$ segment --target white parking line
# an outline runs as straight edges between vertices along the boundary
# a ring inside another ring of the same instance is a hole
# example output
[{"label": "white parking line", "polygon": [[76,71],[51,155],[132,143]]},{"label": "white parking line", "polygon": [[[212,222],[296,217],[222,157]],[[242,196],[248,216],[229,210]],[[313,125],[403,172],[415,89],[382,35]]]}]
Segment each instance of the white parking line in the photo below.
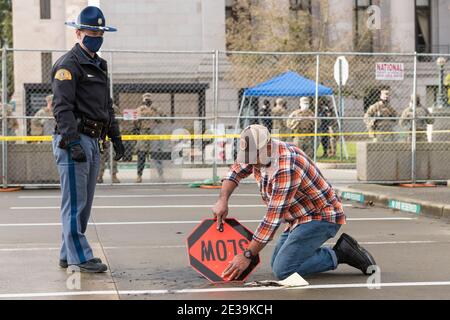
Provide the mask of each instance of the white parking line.
[{"label": "white parking line", "polygon": [[[173,194],[151,195],[140,195],[142,194],[135,195],[131,194],[129,195],[122,194],[118,195],[95,195],[94,198],[161,198],[184,197],[217,197],[219,194]],[[19,199],[59,199],[62,197],[56,194],[55,196],[18,196]],[[235,194],[231,197],[260,197],[260,194]]]},{"label": "white parking line", "polygon": [[[89,223],[89,225],[104,226],[136,225],[154,225],[171,224],[169,225],[178,224],[197,224],[201,222],[200,220],[191,220],[189,221],[136,221],[108,222],[103,222]],[[371,218],[369,217],[367,218],[347,218],[347,221],[408,221],[415,220],[418,218],[410,217],[387,217],[379,218],[375,217]],[[7,224],[0,224],[0,227],[42,227],[57,226],[61,226],[61,223],[9,223]],[[258,223],[262,220],[238,220],[242,223]]]},{"label": "white parking line", "polygon": [[339,289],[360,288],[372,289],[376,286],[380,288],[395,287],[419,287],[442,286],[450,286],[450,281],[435,281],[431,282],[398,282],[371,284],[365,283],[335,284],[311,285],[303,287],[240,287],[191,289],[167,290],[168,289],[145,290],[122,290],[116,291],[112,290],[98,291],[77,291],[55,292],[18,293],[10,293],[0,294],[0,299],[40,298],[51,297],[87,296],[126,295],[158,295],[173,294],[214,293],[237,292],[255,292],[262,291],[295,290]]},{"label": "white parking line", "polygon": [[[93,206],[92,209],[154,209],[177,208],[212,208],[212,204],[203,205],[199,204],[200,205],[148,205],[126,206]],[[10,207],[9,210],[60,210],[60,206],[44,206],[42,207]],[[228,206],[231,208],[253,208],[268,207],[264,204],[246,204],[234,205],[232,204]],[[351,204],[343,204],[344,207],[351,207]]]},{"label": "white parking line", "polygon": [[[106,250],[122,250],[143,249],[147,250],[152,249],[185,249],[187,245],[149,245],[145,246],[104,246],[103,248]],[[364,242],[357,242],[361,245],[385,245],[418,244],[428,244],[445,243],[449,243],[444,241],[431,241],[425,240],[421,241],[416,240],[412,241],[392,241]],[[47,251],[59,251],[61,247],[34,247],[22,248],[18,247],[12,248],[0,248],[0,252],[8,253],[9,252],[24,252]],[[335,242],[328,242],[324,245],[330,246],[335,245]],[[269,243],[268,246],[275,246],[275,243]]]},{"label": "white parking line", "polygon": [[[148,205],[126,206],[93,206],[92,209],[151,209],[174,208],[212,208],[212,203],[207,205]],[[11,210],[58,210],[61,208],[58,206],[49,206],[45,207],[10,207]],[[229,207],[234,208],[249,208],[266,207],[266,204],[251,204],[249,205],[229,205]]]}]

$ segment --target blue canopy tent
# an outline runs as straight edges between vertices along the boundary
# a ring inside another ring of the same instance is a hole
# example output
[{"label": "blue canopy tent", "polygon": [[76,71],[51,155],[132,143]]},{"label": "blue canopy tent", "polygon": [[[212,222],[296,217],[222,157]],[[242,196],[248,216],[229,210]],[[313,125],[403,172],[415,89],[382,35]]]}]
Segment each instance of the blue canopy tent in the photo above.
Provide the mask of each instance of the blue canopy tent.
[{"label": "blue canopy tent", "polygon": [[[333,93],[331,88],[318,84],[314,81],[306,78],[293,71],[287,71],[271,79],[250,88],[245,89],[242,98],[238,117],[236,125],[236,132],[239,127],[239,122],[244,106],[245,98],[250,97],[247,110],[246,115],[250,117],[250,113],[253,97],[299,97],[306,96],[315,97],[317,92],[318,96],[330,96],[333,102],[333,105],[336,115],[339,115]],[[317,120],[316,118],[315,133],[316,133],[314,146],[317,146]],[[339,131],[342,132],[341,127],[341,122],[338,118],[338,123]],[[248,117],[244,123],[244,128],[248,123]],[[316,104],[315,114],[317,118],[318,113]],[[346,149],[344,151],[347,157]]]},{"label": "blue canopy tent", "polygon": [[[254,97],[265,96],[269,97],[280,96],[298,97],[305,96],[315,96],[316,92],[316,82],[306,78],[293,71],[288,71],[255,86],[256,87],[249,88],[244,91],[244,95],[248,97]],[[333,90],[320,84],[318,86],[318,96],[333,96]]]}]

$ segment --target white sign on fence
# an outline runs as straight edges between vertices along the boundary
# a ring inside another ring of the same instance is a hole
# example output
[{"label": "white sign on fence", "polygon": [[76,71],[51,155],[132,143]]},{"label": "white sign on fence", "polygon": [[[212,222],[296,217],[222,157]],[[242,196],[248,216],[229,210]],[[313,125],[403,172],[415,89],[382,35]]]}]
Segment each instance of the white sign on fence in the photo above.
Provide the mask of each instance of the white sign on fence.
[{"label": "white sign on fence", "polygon": [[[344,56],[339,56],[336,60],[336,61],[334,65],[334,78],[337,84],[340,85],[345,85],[348,79],[349,75],[349,66],[348,62]],[[341,70],[339,70],[339,65],[341,66]],[[341,79],[341,83],[339,83],[340,81]]]},{"label": "white sign on fence", "polygon": [[123,110],[123,120],[136,120],[138,119],[138,115],[136,110],[134,109],[127,109]]},{"label": "white sign on fence", "polygon": [[376,63],[376,80],[403,80],[404,78],[404,64],[402,63],[394,63],[378,62],[380,63]]}]

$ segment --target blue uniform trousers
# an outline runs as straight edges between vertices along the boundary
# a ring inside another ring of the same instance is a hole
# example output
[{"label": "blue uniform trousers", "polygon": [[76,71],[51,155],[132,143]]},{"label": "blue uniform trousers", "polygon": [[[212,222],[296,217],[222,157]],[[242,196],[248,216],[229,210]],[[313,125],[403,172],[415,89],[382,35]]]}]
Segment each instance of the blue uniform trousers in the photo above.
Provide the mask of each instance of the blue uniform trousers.
[{"label": "blue uniform trousers", "polygon": [[60,260],[67,260],[69,265],[83,263],[93,258],[93,253],[85,235],[91,211],[99,168],[100,162],[100,154],[99,150],[98,139],[92,138],[85,135],[81,135],[81,143],[87,158],[87,162],[77,162],[72,160],[68,151],[57,147],[62,137],[59,135],[53,135],[53,150],[60,177],[62,199],[61,200],[61,217],[63,229],[62,234],[62,242],[60,254]]}]

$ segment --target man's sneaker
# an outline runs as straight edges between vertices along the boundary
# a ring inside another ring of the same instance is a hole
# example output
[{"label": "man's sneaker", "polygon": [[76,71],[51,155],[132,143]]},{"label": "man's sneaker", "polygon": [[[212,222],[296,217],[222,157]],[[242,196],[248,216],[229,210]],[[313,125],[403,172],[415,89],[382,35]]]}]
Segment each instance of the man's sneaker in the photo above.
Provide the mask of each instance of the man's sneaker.
[{"label": "man's sneaker", "polygon": [[86,273],[102,273],[106,271],[108,269],[106,265],[102,263],[94,262],[91,260],[84,263],[76,265],[69,265],[68,268],[73,271],[77,272]]},{"label": "man's sneaker", "polygon": [[349,265],[362,271],[365,275],[369,275],[375,272],[375,269],[370,268],[371,266],[375,266],[376,262],[370,253],[365,249],[359,245],[357,241],[347,234],[343,233],[333,248],[338,258],[338,263],[344,263]]},{"label": "man's sneaker", "polygon": [[[60,260],[59,262],[59,266],[64,269],[68,268],[68,264],[67,260]],[[102,260],[99,258],[94,258],[90,260],[91,262],[96,263],[102,263]]]}]

